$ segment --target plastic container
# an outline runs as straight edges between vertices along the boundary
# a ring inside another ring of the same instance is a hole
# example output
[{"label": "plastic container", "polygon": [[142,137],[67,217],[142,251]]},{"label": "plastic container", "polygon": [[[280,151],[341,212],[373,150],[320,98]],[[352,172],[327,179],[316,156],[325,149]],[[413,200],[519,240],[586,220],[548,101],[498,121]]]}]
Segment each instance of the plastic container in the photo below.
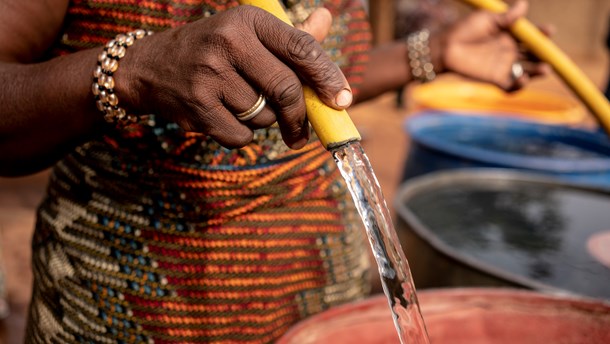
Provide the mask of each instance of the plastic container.
[{"label": "plastic container", "polygon": [[553,125],[548,125],[502,117],[487,117],[469,116],[438,112],[422,112],[408,119],[404,125],[411,142],[403,171],[403,180],[434,171],[446,169],[481,167],[510,168],[551,175],[574,182],[602,187],[610,187],[610,141],[606,135],[600,132]]},{"label": "plastic container", "polygon": [[434,82],[418,85],[412,88],[410,98],[414,111],[431,110],[436,110],[467,113],[471,115],[490,116],[499,115],[546,124],[582,127],[591,127],[594,123],[593,118],[588,113],[585,107],[575,99],[548,91],[526,88],[516,92],[508,93],[490,84],[451,79],[447,80],[440,79]]},{"label": "plastic container", "polygon": [[[575,344],[603,344],[610,343],[610,305],[599,301],[568,297],[553,296],[534,292],[505,289],[477,288],[461,288],[463,289],[429,290],[419,292],[419,300],[431,342],[435,344],[529,344],[552,343]],[[305,320],[291,328],[276,344],[307,344],[314,343],[351,344],[384,344],[399,343],[391,317],[387,300],[383,294],[363,301],[339,306]]]},{"label": "plastic container", "polygon": [[474,169],[435,172],[412,179],[402,184],[395,199],[394,208],[397,214],[396,227],[398,236],[410,265],[416,288],[495,286],[527,288],[534,290],[610,300],[610,269],[606,260],[608,248],[600,250],[598,246],[608,244],[607,237],[610,227],[610,191],[561,182],[547,176],[530,174],[513,170]]}]

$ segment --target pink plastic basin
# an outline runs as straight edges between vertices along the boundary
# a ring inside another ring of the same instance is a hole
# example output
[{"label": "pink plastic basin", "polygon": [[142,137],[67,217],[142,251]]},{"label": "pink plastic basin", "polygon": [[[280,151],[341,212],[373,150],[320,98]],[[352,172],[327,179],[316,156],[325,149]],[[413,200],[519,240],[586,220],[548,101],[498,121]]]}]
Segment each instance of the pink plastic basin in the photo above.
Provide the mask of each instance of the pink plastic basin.
[{"label": "pink plastic basin", "polygon": [[[419,292],[419,301],[432,344],[481,344],[486,343],[505,344],[547,344],[570,343],[605,344],[610,343],[610,304],[602,301],[544,294],[537,292],[513,289],[473,288],[459,288],[461,289],[429,290]],[[307,319],[296,325],[276,343],[283,344],[331,343],[333,344],[352,343],[372,344],[399,343],[391,317],[388,304],[384,294],[363,301],[337,307]]]}]

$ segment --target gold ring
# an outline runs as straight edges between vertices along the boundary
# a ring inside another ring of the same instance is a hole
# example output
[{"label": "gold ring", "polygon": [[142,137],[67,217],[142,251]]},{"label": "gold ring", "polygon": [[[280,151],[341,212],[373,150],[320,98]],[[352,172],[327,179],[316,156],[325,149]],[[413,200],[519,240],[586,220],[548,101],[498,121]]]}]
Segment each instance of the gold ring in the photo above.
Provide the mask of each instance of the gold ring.
[{"label": "gold ring", "polygon": [[254,105],[249,109],[241,113],[237,114],[235,114],[236,118],[241,121],[247,121],[255,117],[256,116],[262,111],[266,104],[266,100],[264,96],[261,94],[258,98]]}]

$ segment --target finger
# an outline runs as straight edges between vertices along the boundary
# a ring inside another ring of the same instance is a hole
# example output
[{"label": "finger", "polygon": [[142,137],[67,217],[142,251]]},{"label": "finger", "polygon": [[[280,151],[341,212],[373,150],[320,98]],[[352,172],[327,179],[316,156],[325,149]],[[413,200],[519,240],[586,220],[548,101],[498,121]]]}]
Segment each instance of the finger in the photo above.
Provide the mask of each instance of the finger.
[{"label": "finger", "polygon": [[298,74],[308,85],[312,87],[324,103],[336,109],[343,109],[349,106],[352,100],[351,89],[339,67],[328,57],[320,45],[315,41],[314,37],[302,31],[289,27],[263,10],[255,19],[255,26],[256,33],[263,45]]},{"label": "finger", "polygon": [[513,92],[522,89],[530,80],[530,76],[526,73],[525,72],[522,76],[514,80],[512,85],[511,86],[507,91],[509,92]]},{"label": "finger", "polygon": [[557,30],[556,26],[550,24],[539,25],[538,27],[541,32],[548,37],[551,37],[556,34]]},{"label": "finger", "polygon": [[308,33],[314,37],[317,42],[322,42],[327,35],[330,29],[332,22],[332,16],[329,10],[322,7],[317,9],[303,22],[295,25],[295,27],[303,31]]},{"label": "finger", "polygon": [[237,120],[232,113],[224,107],[222,103],[218,102],[215,106],[211,105],[204,109],[202,108],[200,112],[197,111],[188,117],[183,116],[176,119],[176,123],[183,129],[190,132],[204,133],[212,138],[222,146],[228,148],[237,148],[245,146],[253,140],[253,131],[245,125]]},{"label": "finger", "polygon": [[277,120],[276,116],[272,109],[271,109],[269,105],[266,105],[260,113],[260,114],[249,120],[244,122],[248,127],[255,129],[266,128],[274,124]]},{"label": "finger", "polygon": [[[294,71],[262,44],[260,40],[266,41],[268,45],[287,45],[281,39],[287,30],[298,32],[315,42],[313,37],[286,24],[265,11],[251,6],[240,6],[233,11],[243,11],[237,18],[252,20],[248,26],[252,31],[241,33],[242,40],[233,40],[232,42],[241,53],[234,56],[230,55],[232,65],[246,82],[265,96],[268,108],[274,111],[285,143],[292,148],[297,149],[305,145],[309,137],[309,131],[306,126],[306,110],[301,81]],[[267,30],[256,31],[255,26],[267,27]],[[249,95],[250,102],[255,100],[259,95]],[[276,46],[275,50],[282,50]]]},{"label": "finger", "polygon": [[522,43],[518,43],[518,50],[519,60],[529,61],[534,62],[539,62],[541,61],[539,57],[529,50],[527,46]]},{"label": "finger", "polygon": [[282,132],[283,139],[289,147],[297,149],[299,144],[308,139],[308,131],[304,131],[304,123],[306,123],[306,109],[301,82],[294,72],[261,45],[256,49],[252,48],[253,56],[258,57],[249,61],[241,61],[240,71],[248,81],[266,97],[268,105],[276,112],[276,116]]},{"label": "finger", "polygon": [[[236,117],[238,114],[246,112],[252,109],[256,104],[261,93],[256,90],[240,76],[236,75],[231,81],[226,83],[223,91],[222,100],[225,107]],[[261,111],[253,118],[246,120],[237,119],[251,128],[263,128],[272,125],[276,120],[275,114],[269,106],[265,105]]]},{"label": "finger", "polygon": [[530,77],[527,71],[526,67],[524,63],[519,61],[511,65],[510,71],[508,74],[508,78],[506,78],[510,81],[506,84],[508,85],[505,89],[510,92],[518,90],[524,87],[529,81]]},{"label": "finger", "polygon": [[519,56],[518,61],[523,61],[534,64],[543,65],[545,64],[545,62],[532,52],[525,47],[520,47]]},{"label": "finger", "polygon": [[536,66],[535,70],[534,75],[539,76],[544,76],[549,75],[551,74],[553,70],[551,66],[547,63],[538,63]]},{"label": "finger", "polygon": [[499,16],[498,24],[501,28],[505,29],[509,29],[512,24],[520,18],[524,17],[526,14],[529,6],[527,2],[523,0],[519,0],[504,13]]},{"label": "finger", "polygon": [[[541,59],[536,55],[523,43],[519,43],[519,49],[521,56],[521,60],[525,60],[535,62],[541,62]],[[556,32],[555,26],[551,25],[542,25],[537,28],[546,36],[549,37],[553,36]]]},{"label": "finger", "polygon": [[528,74],[531,77],[535,77],[549,74],[551,70],[549,65],[548,64],[529,61],[522,61],[520,62],[523,67],[524,71],[524,73]]},{"label": "finger", "polygon": [[301,78],[312,87],[326,104],[337,108],[347,107],[352,101],[351,90],[338,66],[332,62],[312,36],[289,26],[264,11],[252,8],[249,13],[249,17],[254,18],[254,33],[261,41],[244,40],[241,44],[245,45],[250,58],[237,58],[231,62],[250,84],[264,93],[275,112],[285,143],[295,150],[305,145],[309,137],[309,126],[306,120],[306,113]]},{"label": "finger", "polygon": [[203,131],[224,147],[229,148],[240,148],[252,142],[253,136],[253,131],[249,128],[240,122],[230,113],[221,109],[215,117],[218,119],[226,119],[223,121],[217,121],[217,123],[206,131]]}]

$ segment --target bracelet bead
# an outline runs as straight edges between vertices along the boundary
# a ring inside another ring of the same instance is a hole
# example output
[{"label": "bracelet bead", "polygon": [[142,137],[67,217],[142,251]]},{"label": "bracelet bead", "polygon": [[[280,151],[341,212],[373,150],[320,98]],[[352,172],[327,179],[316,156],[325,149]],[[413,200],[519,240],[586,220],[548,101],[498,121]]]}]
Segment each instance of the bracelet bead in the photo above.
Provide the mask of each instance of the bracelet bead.
[{"label": "bracelet bead", "polygon": [[134,123],[140,120],[138,116],[126,113],[124,109],[118,106],[119,102],[118,97],[114,91],[115,84],[114,73],[118,70],[119,64],[119,60],[125,56],[127,47],[133,45],[136,40],[140,39],[152,34],[152,31],[139,29],[128,33],[118,35],[113,39],[106,43],[102,52],[98,55],[96,68],[93,72],[93,81],[91,89],[96,101],[96,106],[100,112],[104,113],[104,118],[107,122],[117,124],[123,124]]},{"label": "bracelet bead", "polygon": [[430,32],[426,29],[421,30],[410,34],[407,38],[407,45],[409,64],[413,78],[414,78],[422,82],[428,82],[435,79],[436,75],[431,59],[431,54],[429,44]]}]

